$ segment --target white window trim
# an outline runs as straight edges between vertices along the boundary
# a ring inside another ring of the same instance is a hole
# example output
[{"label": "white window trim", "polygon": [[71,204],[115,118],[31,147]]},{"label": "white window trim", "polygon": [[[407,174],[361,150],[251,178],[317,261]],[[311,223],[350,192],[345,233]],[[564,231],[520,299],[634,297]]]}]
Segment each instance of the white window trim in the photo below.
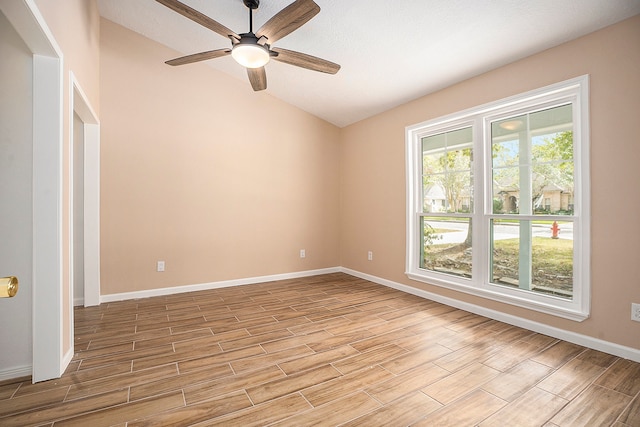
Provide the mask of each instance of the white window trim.
[{"label": "white window trim", "polygon": [[[589,154],[590,150],[588,74],[576,78],[407,127],[406,132],[407,225],[406,232],[406,274],[411,279],[576,321],[583,321],[590,315],[590,209]],[[474,158],[483,160],[473,162],[474,188],[473,237],[474,247],[485,244],[491,206],[490,179],[491,171],[484,168],[490,155],[490,130],[487,125],[494,116],[519,109],[529,109],[542,104],[555,104],[567,100],[573,103],[574,140],[579,142],[574,145],[575,175],[574,216],[570,217],[574,224],[574,285],[573,300],[490,284],[488,280],[488,252],[482,249],[473,251],[472,280],[427,270],[419,268],[420,247],[419,218],[423,215],[421,203],[421,139],[424,135],[472,125],[474,134]]]}]

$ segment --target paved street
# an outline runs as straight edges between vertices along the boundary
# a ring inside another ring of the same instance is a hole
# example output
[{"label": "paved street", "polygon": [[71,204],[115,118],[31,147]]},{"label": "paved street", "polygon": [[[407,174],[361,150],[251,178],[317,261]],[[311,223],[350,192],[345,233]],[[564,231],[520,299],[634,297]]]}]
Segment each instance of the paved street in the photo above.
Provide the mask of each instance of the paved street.
[{"label": "paved street", "polygon": [[[436,229],[457,230],[449,232],[436,234],[440,237],[435,244],[463,243],[467,235],[468,224],[463,222],[447,221],[428,221],[429,224]],[[519,235],[519,224],[503,223],[494,227],[494,239],[499,240],[517,238]],[[551,224],[534,224],[532,227],[533,237],[543,237],[552,238]],[[557,236],[561,239],[573,240],[573,224],[569,222],[565,223],[559,223],[560,230]]]}]

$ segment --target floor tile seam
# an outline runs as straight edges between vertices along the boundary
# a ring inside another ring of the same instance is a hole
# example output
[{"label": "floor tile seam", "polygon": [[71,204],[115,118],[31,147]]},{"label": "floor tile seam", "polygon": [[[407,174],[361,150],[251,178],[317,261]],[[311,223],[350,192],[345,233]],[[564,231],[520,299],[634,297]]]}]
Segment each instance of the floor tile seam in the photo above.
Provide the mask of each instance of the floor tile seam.
[{"label": "floor tile seam", "polygon": [[[528,387],[524,392],[520,392],[517,397],[510,401],[506,400],[486,389],[481,387],[481,389],[487,393],[492,395],[504,401],[507,401],[507,405],[502,408],[498,411],[496,413],[500,411],[506,407],[516,401],[521,399],[525,394],[535,389],[540,391],[554,396],[555,398],[563,400],[565,403],[552,415],[544,422],[547,423],[558,413],[573,401],[573,399],[569,399],[558,395],[550,391],[538,387],[538,385],[551,375],[551,374],[556,371],[552,371],[534,384]],[[484,382],[483,386],[487,384],[489,381],[485,383]]]},{"label": "floor tile seam", "polygon": [[640,402],[640,389],[633,398],[632,396],[630,400],[627,404],[621,411],[616,418],[617,419],[613,422],[619,422],[624,425],[626,426],[627,424],[620,421],[621,417],[626,413],[628,409],[632,407],[634,403],[634,401],[639,400]]},{"label": "floor tile seam", "polygon": [[[114,364],[125,362],[129,360],[142,360],[148,358],[156,357],[160,355],[167,354],[165,349],[145,356],[140,356],[139,354],[135,354],[135,350],[129,350],[121,352],[102,355],[98,355],[94,357],[76,359],[74,355],[73,361],[80,361],[81,365],[85,361],[91,361],[94,363],[104,358],[105,365],[99,364],[92,368],[97,368]],[[138,353],[148,350],[158,349],[158,348],[171,345],[173,350],[173,343],[169,343],[156,347],[144,348],[138,351]],[[116,356],[126,356],[122,358]],[[82,368],[77,369],[82,371]]]},{"label": "floor tile seam", "polygon": [[[0,413],[0,425],[2,425],[2,418],[8,418],[12,416],[17,415],[38,411],[45,409],[51,408],[64,403],[64,397],[61,401],[52,402],[38,406],[31,406],[23,409],[16,412],[9,412],[5,414]],[[25,395],[23,396],[30,396],[38,393],[33,393]],[[39,393],[46,393],[52,390],[47,390]],[[5,401],[10,402],[11,399],[8,399]],[[65,392],[65,398],[68,391],[68,389],[66,394]],[[22,395],[17,398],[23,397]]]},{"label": "floor tile seam", "polygon": [[[239,373],[239,374],[226,375],[221,377],[211,378],[195,383],[191,383],[183,385],[183,390],[188,393],[190,387],[210,383],[210,385],[224,384],[222,380],[229,379],[238,381],[238,376],[241,376],[249,377],[257,372],[269,367],[277,368],[282,374],[282,376],[266,380],[261,380],[262,382],[251,384],[249,388],[263,385],[276,380],[280,380],[286,378],[287,376],[280,368],[274,365],[268,365],[268,366]],[[239,388],[231,391],[233,392],[248,388],[243,386]],[[247,377],[240,380],[244,382],[248,381]],[[222,394],[227,394],[231,392],[226,392]],[[188,373],[196,372],[194,370]],[[219,365],[211,365],[215,367]],[[201,369],[207,369],[206,367]]]},{"label": "floor tile seam", "polygon": [[25,381],[21,381],[19,384],[8,399],[5,400],[9,400],[13,398],[14,398],[20,389],[22,388]]},{"label": "floor tile seam", "polygon": [[96,338],[93,334],[75,334],[76,341],[85,339],[92,342],[97,342],[121,339],[125,338],[130,338],[135,341],[136,335],[141,334],[157,331],[164,329],[170,329],[167,325],[159,328],[146,331],[136,332],[129,332],[113,336],[104,337],[100,337]]},{"label": "floor tile seam", "polygon": [[[380,406],[366,413],[383,408],[385,404],[376,399],[363,389],[357,389],[347,393],[336,398],[322,403],[316,406],[307,400],[304,394],[300,393],[303,390],[297,391],[308,401],[312,408],[307,411],[300,413],[301,414],[314,411],[316,410],[320,410],[324,407],[333,404],[339,400],[347,400],[351,397],[357,394],[361,393],[365,394],[370,398],[380,405]],[[345,424],[353,420],[352,419],[345,421],[341,421],[339,425]],[[364,414],[362,414],[355,418],[358,418]]]},{"label": "floor tile seam", "polygon": [[[592,387],[597,387],[606,390],[608,390],[626,397],[630,397],[628,395],[616,391],[596,384],[591,383],[591,384],[584,388],[571,399],[564,399],[569,401],[565,407],[572,403],[577,401],[582,395],[586,394],[588,390]],[[624,413],[627,407],[633,403],[633,398],[631,398],[625,408],[621,409],[620,413],[615,417],[615,420],[618,420]]]},{"label": "floor tile seam", "polygon": [[[544,380],[537,382],[534,387],[547,393],[550,393],[559,398],[572,402],[586,390],[593,385],[593,381],[583,384],[581,388],[576,392],[574,392],[567,396],[563,396],[550,390],[545,389],[540,386]],[[547,376],[545,379],[549,378],[553,374],[557,372],[557,370]]]},{"label": "floor tile seam", "polygon": [[81,350],[75,352],[73,357],[71,361],[96,359],[95,358],[111,356],[135,351],[134,343],[132,340],[130,349],[126,349],[119,351],[109,352],[101,354],[88,355],[84,353],[91,352],[95,352],[97,353],[102,350],[110,347],[114,347],[127,344],[127,343],[114,344],[114,345],[102,348],[97,349]]},{"label": "floor tile seam", "polygon": [[[213,337],[214,335],[210,328],[204,328],[199,330],[209,329],[211,336],[201,336],[193,338],[187,339],[180,339],[155,345],[148,347],[144,346],[141,350],[155,348],[160,347],[164,345],[171,344],[178,344],[201,339]],[[182,335],[182,333],[179,334],[169,335],[165,337],[152,338],[139,340],[134,341],[134,351],[138,350],[135,348],[136,344],[140,345],[145,342],[149,341],[158,340],[166,338],[170,338],[175,336]],[[186,332],[183,334],[187,334],[191,332]]]},{"label": "floor tile seam", "polygon": [[[316,408],[306,397],[302,392],[302,390],[299,390],[290,394],[297,394],[301,397],[306,401],[310,408],[309,411],[311,411],[315,409]],[[289,417],[288,417],[284,419],[291,418]],[[278,421],[279,422],[283,420]],[[295,416],[294,414],[293,416]]]},{"label": "floor tile seam", "polygon": [[[226,414],[221,415],[217,417],[212,418],[206,421],[197,423],[193,427],[203,426],[206,425],[207,421],[211,421],[218,420],[218,422],[223,420],[228,421],[233,420],[235,414],[240,413],[242,417],[242,415],[246,412],[253,410],[274,400],[280,399],[295,393],[291,393],[280,397],[255,404],[247,392],[244,390],[247,397],[251,405],[250,407],[241,409],[241,410]],[[293,415],[284,418],[278,419],[265,425],[265,427],[277,424],[285,420],[305,412],[300,412]],[[310,410],[314,409],[312,407]]]},{"label": "floor tile seam", "polygon": [[[126,388],[141,386],[161,380],[153,377],[144,379],[138,378],[141,373],[143,374],[147,371],[161,368],[165,366],[169,366],[173,363],[168,363],[164,365],[155,366],[136,371],[123,372],[107,376],[84,381],[80,384],[87,384],[91,385],[91,383],[101,381],[108,378],[124,377],[128,377],[132,376],[141,382],[135,382],[127,381],[126,384],[120,385],[115,384],[111,386],[107,385],[102,387],[114,387],[108,390],[103,389],[98,392],[87,394],[71,400],[76,400],[84,397],[95,396],[95,395],[111,391],[120,390]],[[180,375],[177,366],[175,368],[175,372],[163,378],[173,378]],[[71,384],[70,387],[69,393],[71,392],[71,388],[77,384]]]},{"label": "floor tile seam", "polygon": [[[2,418],[9,418],[14,416],[23,415],[35,412],[51,409],[69,404],[74,402],[75,400],[66,401],[66,397],[70,391],[70,386],[63,386],[67,388],[67,392],[62,400],[55,402],[27,408],[27,409],[16,412],[12,412],[8,414],[4,415],[0,415],[0,425],[2,425]],[[46,420],[38,421],[42,424],[53,423],[61,420],[68,419],[63,417],[63,418],[53,418]],[[49,391],[48,389],[45,393]]]},{"label": "floor tile seam", "polygon": [[[544,392],[552,394],[555,396],[568,402],[572,401],[571,400],[539,387],[538,386],[558,370],[550,367],[551,371],[537,381],[535,383],[528,387],[527,391],[519,394],[518,398],[525,393],[535,388]],[[503,373],[507,373],[516,367],[524,362],[519,363]],[[549,367],[547,365],[541,364],[541,365]],[[538,363],[537,361],[533,363]],[[526,359],[529,360],[531,359]]]},{"label": "floor tile seam", "polygon": [[[441,410],[442,408],[451,407],[459,402],[463,400],[471,394],[479,391],[490,395],[498,399],[504,403],[502,407],[498,410],[501,410],[507,406],[510,402],[497,396],[492,393],[488,392],[481,387],[489,381],[484,382],[458,396],[453,400],[448,403],[444,403],[439,400],[434,396],[430,395],[428,392],[424,391],[425,386],[419,390],[429,397],[442,405],[442,407],[437,410]],[[495,414],[497,411],[491,414],[491,415]]]},{"label": "floor tile seam", "polygon": [[608,387],[604,385],[600,384],[595,384],[600,378],[605,376],[606,375],[608,371],[612,370],[614,365],[619,362],[624,360],[626,359],[617,358],[612,364],[605,368],[605,370],[593,381],[593,385],[595,385],[614,391],[630,397],[633,399],[634,397],[639,396],[640,396],[640,387],[638,387],[638,391],[633,395],[630,395],[626,393],[619,391],[614,388]]},{"label": "floor tile seam", "polygon": [[[72,415],[74,416],[59,418],[53,420],[54,426],[56,422],[71,420],[85,416],[102,412],[113,409],[122,408],[132,404],[138,403],[143,401],[164,396],[174,392],[174,391],[163,393],[156,395],[143,399],[132,401],[129,400],[130,392],[130,386],[127,395],[127,402],[119,403],[105,407],[95,409]],[[154,415],[161,414],[169,411],[172,409],[163,409],[158,412],[154,412],[153,416]],[[128,420],[123,423],[119,423],[115,425],[127,424],[128,422],[134,420]],[[88,397],[94,397],[95,395]]]},{"label": "floor tile seam", "polygon": [[[33,412],[50,409],[55,405],[46,405],[48,406],[43,406],[36,408],[30,408],[26,411],[15,412],[5,415],[0,415],[0,424],[1,426],[4,418],[6,420],[16,416],[23,416]],[[58,418],[54,419],[40,420],[37,425],[40,426],[47,426],[55,424],[53,423],[66,419],[64,418]]]},{"label": "floor tile seam", "polygon": [[[530,359],[539,355],[551,346],[548,345],[546,346],[537,346],[536,345],[537,349],[536,353],[532,354],[527,357],[527,359]],[[529,345],[534,345],[535,347],[535,344],[529,342],[522,339],[520,339],[515,341],[515,343],[521,343]]]},{"label": "floor tile seam", "polygon": [[[598,384],[592,383],[579,394],[582,394],[587,391],[590,387],[598,388],[612,392],[616,394],[616,395],[620,395],[620,397],[624,397],[629,398],[629,402],[633,401],[635,396],[631,396],[627,394]],[[576,398],[578,397],[577,395]]]},{"label": "floor tile seam", "polygon": [[[485,360],[481,362],[477,362],[480,364],[484,367],[494,370],[498,372],[498,375],[503,374],[504,374],[512,369],[520,363],[522,362],[520,362],[510,366],[504,370],[499,369],[486,364],[483,362],[486,362],[486,358]],[[453,373],[458,372],[461,370],[458,370]]]},{"label": "floor tile seam", "polygon": [[[140,369],[136,369],[135,362],[138,361],[148,361],[145,359],[135,359],[131,361],[132,363],[132,367],[133,373],[137,373],[148,369],[161,367],[166,365],[175,364],[173,363],[178,364],[185,361],[194,360],[202,357],[204,356],[200,356],[192,359],[185,359],[173,360],[168,362],[160,363],[156,365],[153,365],[145,367]],[[154,356],[149,357],[153,359]]]},{"label": "floor tile seam", "polygon": [[497,372],[494,376],[486,380],[477,386],[484,385],[498,376],[504,374],[515,366],[515,365],[511,367],[505,371],[500,371],[500,370],[487,365],[481,362],[473,361],[467,365],[463,368],[456,370],[452,372],[444,368],[441,368],[451,373],[444,378],[437,380],[439,381],[443,380],[457,374],[465,369],[467,369],[476,362],[483,367],[490,369]]},{"label": "floor tile seam", "polygon": [[382,409],[386,407],[386,405],[380,402],[367,393],[367,392],[363,390],[361,391],[365,394],[375,402],[379,404],[379,406],[361,414],[359,414],[354,417],[344,421],[343,423],[341,419],[341,421],[339,425],[344,425],[354,421],[358,419],[359,418],[364,417],[374,412]]},{"label": "floor tile seam", "polygon": [[[44,390],[37,391],[37,389],[32,392],[29,392],[16,397],[29,396],[40,393],[49,393],[56,389],[60,389],[64,387],[70,387],[66,394],[64,399],[66,400],[69,393],[72,387],[78,383],[85,384],[94,381],[102,379],[100,378],[94,378],[82,380],[74,379],[67,379],[71,373],[64,375],[58,379],[50,380],[51,381],[61,381],[61,384],[56,387],[51,387]],[[122,372],[112,375],[114,376],[123,375],[133,373],[130,371],[128,372]],[[100,369],[101,367],[95,368]]]},{"label": "floor tile seam", "polygon": [[[285,375],[289,376],[306,372],[323,366],[328,365],[332,367],[337,370],[333,363],[339,362],[350,357],[357,356],[357,355],[347,355],[341,358],[342,359],[333,360],[329,362],[323,361],[323,364],[316,365],[309,367],[305,367],[304,369],[287,374],[285,372]],[[320,355],[325,352],[333,350],[334,349],[330,349],[320,352],[315,352],[309,355],[303,355],[299,357],[279,362],[275,364],[280,370],[284,371],[280,365],[281,363],[285,363],[294,361],[308,357],[318,355]],[[357,353],[361,354],[360,352]]]},{"label": "floor tile seam", "polygon": [[[372,399],[377,402],[382,406],[379,407],[383,408],[399,400],[412,393],[419,392],[417,391],[424,393],[422,394],[426,394],[419,389],[417,390],[412,390],[397,397],[391,401],[387,403],[385,403],[371,394],[370,390],[374,385],[375,384],[371,384],[366,387],[359,390],[357,391],[360,391],[364,393]],[[377,408],[375,410],[379,409],[381,408]]]},{"label": "floor tile seam", "polygon": [[[219,379],[225,378],[228,376],[223,376],[212,379],[210,378],[200,381],[185,383],[181,382],[173,387],[163,389],[161,393],[145,395],[142,397],[134,399],[130,398],[130,402],[137,402],[154,397],[169,393],[178,391],[182,391],[186,403],[185,388],[192,386],[197,386],[209,382],[213,382]],[[156,382],[161,380],[156,380],[145,383],[137,384],[131,387],[142,386]],[[200,401],[196,402],[200,404]]]},{"label": "floor tile seam", "polygon": [[[267,344],[289,338],[298,337],[295,335],[287,336],[276,338],[270,340],[264,341],[257,343],[253,343],[245,345],[238,347],[234,347],[227,349],[221,346],[222,352],[226,352],[231,351],[244,349],[252,346],[259,345],[264,350],[263,344]],[[228,343],[238,341],[244,338],[237,339],[239,340],[224,341]],[[254,336],[250,335],[248,338],[258,337],[260,335]],[[223,342],[218,343],[222,344]]]},{"label": "floor tile seam", "polygon": [[[603,367],[597,364],[596,364],[580,359],[582,363],[585,363],[595,368],[600,368],[602,372],[600,372],[589,380],[586,384],[571,400],[575,399],[576,398],[591,386],[598,386],[598,385],[594,383],[596,382],[598,378],[600,378],[609,367]],[[605,388],[607,387],[602,387]],[[611,390],[614,391],[616,390]]]}]

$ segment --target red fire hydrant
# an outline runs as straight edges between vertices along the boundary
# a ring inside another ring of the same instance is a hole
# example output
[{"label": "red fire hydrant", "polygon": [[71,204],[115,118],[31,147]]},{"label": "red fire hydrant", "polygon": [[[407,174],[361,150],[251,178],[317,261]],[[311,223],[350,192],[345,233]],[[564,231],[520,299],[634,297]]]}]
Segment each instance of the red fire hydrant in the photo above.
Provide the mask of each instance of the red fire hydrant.
[{"label": "red fire hydrant", "polygon": [[559,238],[558,234],[560,230],[559,225],[558,227],[557,221],[554,221],[552,226],[551,228],[552,234],[551,238],[553,239],[557,239]]}]

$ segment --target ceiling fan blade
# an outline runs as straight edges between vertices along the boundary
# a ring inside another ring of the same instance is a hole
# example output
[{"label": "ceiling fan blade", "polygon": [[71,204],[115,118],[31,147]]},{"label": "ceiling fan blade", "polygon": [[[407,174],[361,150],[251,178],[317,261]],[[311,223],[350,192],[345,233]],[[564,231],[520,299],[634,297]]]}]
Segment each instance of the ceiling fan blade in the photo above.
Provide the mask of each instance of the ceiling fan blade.
[{"label": "ceiling fan blade", "polygon": [[249,79],[254,91],[258,91],[265,90],[267,87],[266,73],[264,67],[257,68],[247,68],[247,71]]},{"label": "ceiling fan blade", "polygon": [[166,64],[174,66],[182,65],[221,57],[229,55],[232,51],[229,49],[220,49],[216,50],[208,51],[189,55],[173,59],[165,62]]},{"label": "ceiling fan blade", "polygon": [[231,37],[238,39],[240,38],[236,33],[225,26],[212,19],[198,11],[184,4],[177,0],[155,0],[158,2],[191,20],[221,35],[226,38]]},{"label": "ceiling fan blade", "polygon": [[283,9],[275,15],[260,28],[255,35],[259,38],[264,37],[268,38],[268,43],[271,44],[289,34],[304,24],[320,12],[320,7],[312,0],[297,0]]},{"label": "ceiling fan blade", "polygon": [[315,71],[331,74],[335,74],[340,70],[340,65],[334,63],[329,61],[306,54],[281,48],[272,48],[271,51],[277,53],[277,55],[272,57],[272,59],[285,63]]}]

